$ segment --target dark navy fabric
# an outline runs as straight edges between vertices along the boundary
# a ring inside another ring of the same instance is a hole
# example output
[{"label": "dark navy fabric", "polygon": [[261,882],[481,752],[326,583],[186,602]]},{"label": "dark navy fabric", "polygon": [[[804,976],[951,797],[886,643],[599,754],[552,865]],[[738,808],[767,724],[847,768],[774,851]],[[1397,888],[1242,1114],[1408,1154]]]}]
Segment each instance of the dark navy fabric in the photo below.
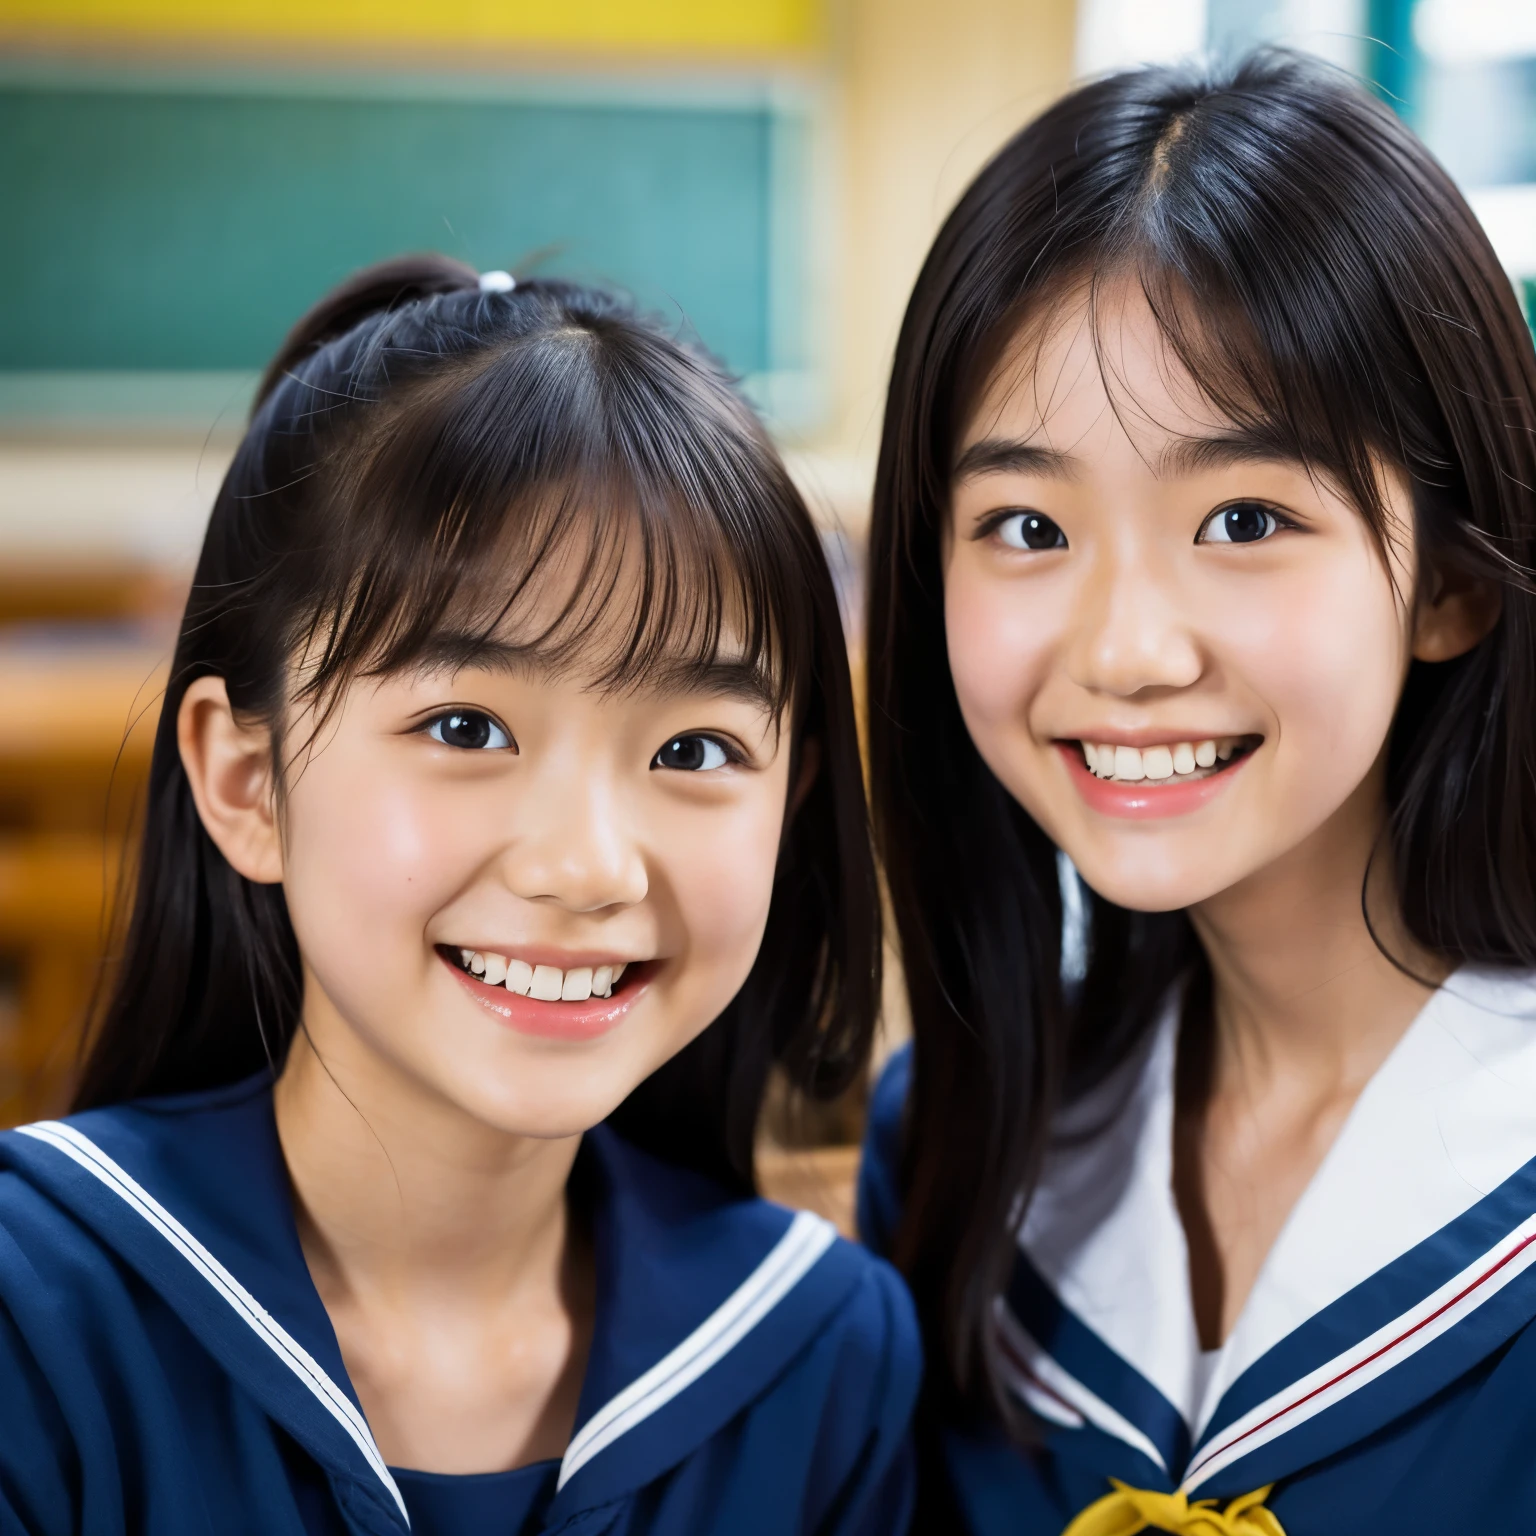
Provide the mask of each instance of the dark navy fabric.
[{"label": "dark navy fabric", "polygon": [[[301,1252],[265,1079],[210,1093],[121,1106],[0,1135],[0,1536],[233,1533],[399,1533],[420,1480],[405,1501],[374,1446]],[[604,1127],[585,1137],[578,1172],[590,1199],[598,1274],[596,1323],[576,1428],[603,1424],[616,1396],[676,1351],[693,1365],[621,1418],[608,1437],[518,1529],[568,1533],[730,1532],[766,1536],[884,1536],[905,1529],[913,1489],[909,1425],[921,1367],[911,1300],[889,1267],[767,1201],[735,1199],[706,1180],[647,1157]],[[426,1530],[481,1480],[447,1478],[427,1494]],[[735,1331],[696,1361],[690,1353],[730,1298]],[[795,1250],[809,1255],[764,1299],[753,1287]]]},{"label": "dark navy fabric", "polygon": [[393,1469],[393,1474],[405,1501],[415,1536],[526,1536],[539,1531],[555,1492],[559,1462],[544,1462],[507,1472],[462,1476]]},{"label": "dark navy fabric", "polygon": [[[1536,1295],[1527,1271],[1476,1314],[1358,1392],[1214,1478],[1193,1495],[1229,1498],[1277,1478],[1267,1504],[1289,1536],[1353,1536],[1379,1530],[1397,1536],[1440,1536],[1465,1531],[1536,1531]],[[924,1490],[923,1509],[942,1508],[934,1529],[980,1536],[1057,1536],[1078,1512],[1110,1490],[1109,1478],[1169,1491],[1176,1480],[1126,1443],[1089,1425],[1073,1428],[1039,1422],[1039,1444],[1021,1449],[997,1430],[923,1424],[919,1431],[937,1452],[922,1461],[945,1486]],[[1240,1378],[1205,1439],[1253,1402],[1304,1376],[1345,1337],[1359,1337],[1476,1249],[1480,1232],[1503,1230],[1517,1215],[1530,1170],[1524,1170],[1471,1211],[1305,1324],[1252,1367],[1253,1383]],[[885,1251],[900,1216],[900,1131],[913,1068],[910,1049],[895,1056],[874,1091],[859,1192],[859,1228],[872,1248]],[[1090,1344],[1051,1333],[1065,1319],[1082,1329],[1024,1260],[1010,1288],[1009,1309],[1051,1341],[1052,1355]],[[1118,1359],[1113,1373],[1085,1357],[1080,1375],[1111,1390],[1130,1367]],[[1143,1413],[1135,1420],[1154,1441],[1163,1415]],[[1318,1336],[1334,1333],[1319,1355]]]}]

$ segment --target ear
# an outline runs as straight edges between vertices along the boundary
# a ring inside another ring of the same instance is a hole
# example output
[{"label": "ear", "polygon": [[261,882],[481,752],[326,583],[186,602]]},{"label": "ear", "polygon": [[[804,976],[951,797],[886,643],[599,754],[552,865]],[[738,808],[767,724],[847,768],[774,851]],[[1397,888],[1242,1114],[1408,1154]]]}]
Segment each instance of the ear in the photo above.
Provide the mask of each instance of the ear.
[{"label": "ear", "polygon": [[271,736],[267,728],[240,724],[234,716],[222,677],[197,678],[188,688],[179,707],[177,723],[179,752],[200,819],[214,843],[239,875],[258,883],[276,883],[282,880],[282,854],[273,781]]},{"label": "ear", "polygon": [[821,744],[818,739],[810,738],[802,741],[797,778],[791,789],[785,820],[786,827],[792,821],[807,797],[821,768]]},{"label": "ear", "polygon": [[1495,582],[1463,572],[1433,568],[1426,572],[1429,592],[1420,601],[1415,620],[1411,653],[1414,659],[1429,662],[1446,661],[1465,654],[1490,633],[1502,610],[1502,589]]}]

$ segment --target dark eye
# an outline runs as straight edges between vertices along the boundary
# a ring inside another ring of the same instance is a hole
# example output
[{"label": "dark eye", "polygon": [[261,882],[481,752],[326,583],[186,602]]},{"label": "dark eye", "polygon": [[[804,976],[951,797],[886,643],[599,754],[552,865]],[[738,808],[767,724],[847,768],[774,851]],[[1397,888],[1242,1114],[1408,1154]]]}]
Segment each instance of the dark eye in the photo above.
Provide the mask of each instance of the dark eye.
[{"label": "dark eye", "polygon": [[1197,536],[1197,542],[1243,544],[1255,542],[1268,538],[1282,525],[1273,511],[1258,502],[1242,501],[1218,509],[1209,516]]},{"label": "dark eye", "polygon": [[685,735],[674,738],[661,748],[652,760],[652,767],[688,772],[700,772],[725,766],[728,760],[725,750],[720,743],[709,737],[700,735]]},{"label": "dark eye", "polygon": [[1035,512],[1019,512],[1007,516],[995,526],[1001,541],[1009,547],[1026,550],[1037,551],[1067,547],[1067,541],[1060,527],[1050,518]]},{"label": "dark eye", "polygon": [[508,733],[489,716],[479,711],[467,710],[456,710],[438,717],[429,725],[428,734],[432,739],[448,746],[469,750],[504,749],[513,745]]}]

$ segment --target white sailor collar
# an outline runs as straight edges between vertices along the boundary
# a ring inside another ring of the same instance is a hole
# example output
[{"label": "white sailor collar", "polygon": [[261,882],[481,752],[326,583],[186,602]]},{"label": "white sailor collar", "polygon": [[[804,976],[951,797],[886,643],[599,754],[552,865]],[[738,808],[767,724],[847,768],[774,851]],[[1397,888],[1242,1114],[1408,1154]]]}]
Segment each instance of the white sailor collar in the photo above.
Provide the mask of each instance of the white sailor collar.
[{"label": "white sailor collar", "polygon": [[1202,1366],[1190,1295],[1187,1249],[1172,1190],[1173,1076],[1178,1009],[1171,1005],[1137,1056],[1067,1116],[1020,1235],[1020,1255],[999,1323],[1020,1394],[1044,1419],[1116,1442],[1117,1475],[1219,1498],[1262,1485],[1355,1442],[1455,1380],[1536,1315],[1536,976],[1462,968],[1435,993],[1369,1083],[1283,1228],[1213,1369]]},{"label": "white sailor collar", "polygon": [[[359,1529],[382,1534],[408,1528],[403,1501],[367,1425],[300,1249],[271,1107],[270,1081],[263,1076],[214,1092],[120,1106],[0,1133],[0,1158],[97,1234],[162,1296],[215,1358],[329,1473],[338,1497]],[[863,1257],[818,1216],[731,1196],[710,1181],[650,1158],[602,1126],[585,1138],[580,1165],[592,1190],[598,1274],[596,1322],[574,1434],[562,1465],[550,1526],[639,1488],[679,1463],[765,1390],[840,1307],[863,1273]]]}]

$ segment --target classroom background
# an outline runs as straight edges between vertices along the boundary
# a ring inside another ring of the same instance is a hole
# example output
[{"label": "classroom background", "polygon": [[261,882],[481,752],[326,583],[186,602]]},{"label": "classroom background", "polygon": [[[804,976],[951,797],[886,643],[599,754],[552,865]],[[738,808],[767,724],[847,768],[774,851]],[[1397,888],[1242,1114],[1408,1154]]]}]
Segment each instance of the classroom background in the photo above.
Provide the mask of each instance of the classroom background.
[{"label": "classroom background", "polygon": [[[1365,79],[1425,137],[1469,194],[1529,312],[1536,307],[1536,4],[1523,0],[653,0],[0,0],[0,1126],[56,1109],[66,1097],[78,1029],[100,971],[177,614],[211,500],[237,441],[257,373],[293,319],[351,269],[386,255],[434,247],[479,267],[607,279],[721,356],[768,418],[821,524],[845,593],[855,647],[863,538],[886,372],[904,300],[931,235],[964,184],[996,145],[1076,79],[1128,64],[1278,41],[1317,52]],[[859,1121],[857,1100],[815,1120],[782,1115],[764,1128],[764,1165],[781,1191],[806,1180],[842,1199]],[[887,1042],[903,1032],[898,984],[888,988]]]}]

